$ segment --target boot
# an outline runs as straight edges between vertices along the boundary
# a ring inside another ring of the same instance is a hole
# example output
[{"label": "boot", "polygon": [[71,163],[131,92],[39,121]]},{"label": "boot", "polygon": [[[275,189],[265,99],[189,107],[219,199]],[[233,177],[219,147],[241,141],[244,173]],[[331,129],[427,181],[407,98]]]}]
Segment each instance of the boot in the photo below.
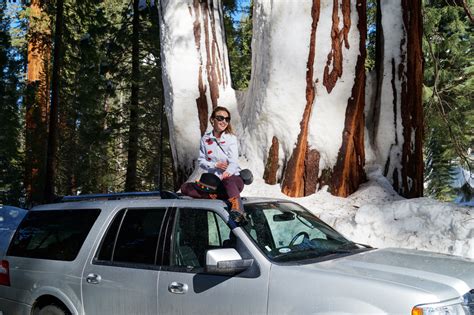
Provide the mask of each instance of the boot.
[{"label": "boot", "polygon": [[230,216],[234,221],[238,223],[242,222],[246,220],[246,214],[243,207],[241,198],[239,197],[232,197],[234,198],[229,198],[228,200],[231,205]]}]

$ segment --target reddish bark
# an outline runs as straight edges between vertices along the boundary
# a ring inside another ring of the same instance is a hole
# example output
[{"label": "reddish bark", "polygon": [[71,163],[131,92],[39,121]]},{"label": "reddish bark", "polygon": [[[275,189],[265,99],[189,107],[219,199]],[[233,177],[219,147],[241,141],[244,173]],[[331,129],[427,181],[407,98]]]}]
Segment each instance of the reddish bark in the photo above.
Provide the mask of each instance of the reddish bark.
[{"label": "reddish bark", "polygon": [[[51,47],[49,42],[44,40],[49,34],[41,34],[41,31],[29,29],[36,35],[32,35],[28,43],[27,92],[25,99],[26,108],[25,121],[25,176],[24,183],[26,191],[26,202],[28,206],[44,202],[44,190],[46,170],[47,130],[49,106],[49,64]],[[34,17],[38,18],[42,15],[41,5],[39,0],[32,0],[30,5],[31,15],[30,20]]]},{"label": "reddish bark", "polygon": [[[219,90],[219,86],[222,82],[225,86],[227,82],[225,64],[222,59],[217,39],[216,30],[214,2],[212,0],[208,1],[193,0],[193,4],[195,15],[195,20],[193,24],[193,29],[196,45],[200,58],[200,63],[198,83],[199,96],[196,100],[200,125],[201,136],[208,127],[208,105],[206,93],[209,90],[212,107],[218,106]],[[203,73],[203,68],[201,44],[201,28],[203,28],[206,63],[207,86],[204,84]],[[201,15],[203,19],[203,26],[200,21]],[[209,25],[211,29],[209,31]]]},{"label": "reddish bark", "polygon": [[310,42],[310,48],[307,62],[306,83],[306,105],[303,113],[303,117],[300,126],[301,129],[298,137],[296,146],[287,165],[282,185],[282,192],[289,196],[298,197],[305,195],[305,174],[318,174],[318,170],[319,164],[309,163],[305,166],[305,161],[314,161],[315,150],[311,150],[311,158],[307,159],[308,149],[308,143],[309,121],[311,116],[315,95],[315,89],[313,83],[314,63],[316,47],[316,32],[320,14],[320,0],[313,0],[313,3],[311,12],[312,20]]},{"label": "reddish bark", "polygon": [[208,106],[206,94],[206,87],[203,82],[202,75],[202,66],[200,66],[198,81],[198,84],[199,96],[196,100],[198,112],[198,116],[200,124],[200,128],[201,136],[204,135],[205,132],[207,128],[208,120]]},{"label": "reddish bark", "polygon": [[345,125],[342,136],[342,145],[339,151],[338,157],[332,178],[331,189],[332,194],[338,196],[345,197],[356,191],[361,183],[365,180],[364,163],[365,159],[364,142],[364,116],[365,94],[365,66],[366,52],[365,45],[367,29],[366,16],[366,0],[357,0],[357,8],[359,19],[358,24],[359,36],[359,54],[356,66],[354,83],[350,99],[348,101],[345,118]]},{"label": "reddish bark", "polygon": [[[217,85],[221,84],[225,87],[227,85],[226,66],[225,62],[223,60],[223,55],[221,55],[221,51],[219,47],[216,31],[216,20],[214,14],[216,10],[214,7],[213,1],[210,4],[210,13],[209,15],[211,23],[212,37],[213,41],[212,45],[213,51],[212,58],[213,56],[213,65],[215,66],[215,70],[218,78]],[[223,18],[220,16],[220,12],[218,9],[217,11],[222,22]],[[222,77],[224,73],[225,79],[224,81]],[[220,67],[222,62],[223,69]],[[222,31],[224,28],[222,25]],[[225,40],[222,41],[225,42]]]},{"label": "reddish bark", "polygon": [[[342,44],[345,43],[345,47],[349,49],[348,34],[351,25],[350,16],[350,0],[342,0],[343,25],[344,24],[343,28],[339,31],[339,20],[338,11],[339,5],[338,0],[333,0],[332,24],[331,35],[332,43],[331,51],[328,55],[323,78],[323,84],[326,88],[328,93],[330,93],[334,87],[338,79],[342,76],[343,70],[342,62],[343,58],[342,53]],[[332,70],[329,69],[332,63]]]},{"label": "reddish bark", "polygon": [[278,157],[279,151],[279,143],[278,139],[274,135],[272,139],[272,144],[269,150],[268,157],[267,159],[264,173],[263,178],[267,184],[273,185],[277,183],[277,175],[279,156]]},{"label": "reddish bark", "polygon": [[[203,77],[202,68],[202,60],[201,58],[200,63],[198,78],[198,86],[199,96],[196,100],[201,136],[205,133],[208,125],[208,106],[206,94],[206,87],[203,82],[202,75]],[[193,29],[196,47],[196,48],[201,55],[200,48],[201,35],[200,10],[200,5],[198,0],[194,0],[193,7],[194,5],[195,19],[193,25]]]},{"label": "reddish bark", "polygon": [[402,181],[399,192],[405,197],[410,198],[415,198],[423,195],[423,168],[424,170],[422,149],[423,127],[422,86],[423,78],[422,32],[421,0],[407,1],[409,0],[402,0],[403,15],[403,19],[407,34],[406,63],[406,74],[404,82],[402,82],[401,101],[401,110],[403,130],[403,145],[401,177]]},{"label": "reddish bark", "polygon": [[318,184],[318,173],[320,158],[320,153],[314,149],[309,149],[307,146],[307,150],[304,165],[305,169],[304,176],[304,195],[307,196],[312,194],[316,192]]}]

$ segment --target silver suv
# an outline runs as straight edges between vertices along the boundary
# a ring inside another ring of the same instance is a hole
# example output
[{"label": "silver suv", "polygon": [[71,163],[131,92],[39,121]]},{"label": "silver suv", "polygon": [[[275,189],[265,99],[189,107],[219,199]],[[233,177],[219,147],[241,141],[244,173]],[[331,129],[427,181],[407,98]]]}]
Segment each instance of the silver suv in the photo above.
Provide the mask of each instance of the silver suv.
[{"label": "silver suv", "polygon": [[474,264],[472,260],[420,251],[396,249],[375,249],[351,242],[298,204],[283,200],[263,198],[249,198],[244,201],[249,220],[241,226],[229,220],[226,203],[216,200],[141,198],[124,198],[118,200],[100,200],[48,204],[30,210],[19,226],[1,263],[0,274],[0,314],[254,314],[308,314],[312,313],[337,314],[357,313],[370,314],[474,314]]}]

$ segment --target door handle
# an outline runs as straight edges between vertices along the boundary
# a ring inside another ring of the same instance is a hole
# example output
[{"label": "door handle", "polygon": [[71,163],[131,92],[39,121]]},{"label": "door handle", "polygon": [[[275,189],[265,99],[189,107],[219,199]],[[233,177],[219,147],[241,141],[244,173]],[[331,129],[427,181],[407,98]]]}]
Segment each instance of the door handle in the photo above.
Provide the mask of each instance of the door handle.
[{"label": "door handle", "polygon": [[186,284],[175,282],[173,282],[168,285],[168,291],[175,294],[185,294],[188,290],[188,285]]},{"label": "door handle", "polygon": [[97,274],[91,273],[89,274],[88,274],[86,278],[86,282],[90,284],[96,284],[100,283],[101,279],[101,276]]}]

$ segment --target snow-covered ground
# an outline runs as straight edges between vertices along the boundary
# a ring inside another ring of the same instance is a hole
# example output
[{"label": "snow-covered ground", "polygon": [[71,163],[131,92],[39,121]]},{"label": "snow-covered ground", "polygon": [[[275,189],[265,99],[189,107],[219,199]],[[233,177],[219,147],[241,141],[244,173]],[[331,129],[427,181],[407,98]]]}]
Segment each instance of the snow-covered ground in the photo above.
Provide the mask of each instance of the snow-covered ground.
[{"label": "snow-covered ground", "polygon": [[393,189],[378,167],[373,166],[366,169],[369,181],[365,184],[355,193],[347,198],[334,197],[324,189],[308,197],[296,198],[290,198],[280,192],[280,185],[266,185],[262,179],[256,179],[252,185],[246,186],[243,192],[242,196],[260,196],[289,199],[299,203],[353,241],[379,248],[396,247],[417,249],[462,256],[474,259],[474,207],[463,207],[453,203],[439,202],[429,198],[405,199],[399,196]]}]

